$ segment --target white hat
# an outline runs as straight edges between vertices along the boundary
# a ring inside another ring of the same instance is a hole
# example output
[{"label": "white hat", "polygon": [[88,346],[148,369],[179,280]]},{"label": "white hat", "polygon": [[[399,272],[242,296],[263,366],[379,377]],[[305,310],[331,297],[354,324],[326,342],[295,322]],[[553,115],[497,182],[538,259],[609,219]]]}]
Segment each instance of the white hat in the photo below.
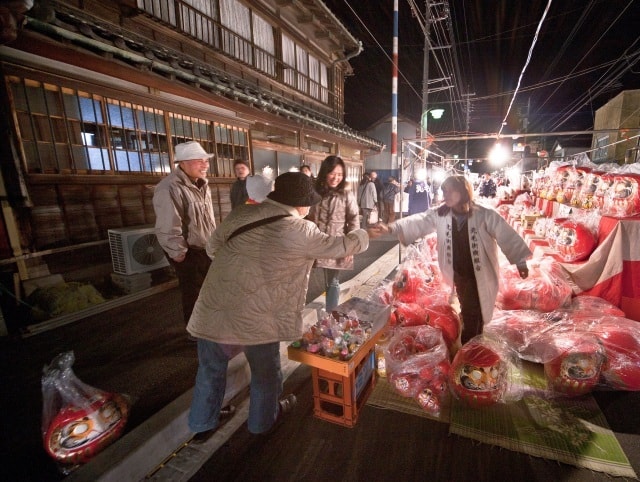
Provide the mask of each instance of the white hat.
[{"label": "white hat", "polygon": [[269,193],[273,190],[274,184],[272,180],[258,174],[253,176],[248,176],[246,179],[246,188],[250,199],[256,202],[260,203],[264,201]]},{"label": "white hat", "polygon": [[174,162],[186,161],[191,160],[208,159],[215,156],[215,154],[210,154],[205,151],[199,142],[195,141],[191,141],[175,145],[175,151]]}]

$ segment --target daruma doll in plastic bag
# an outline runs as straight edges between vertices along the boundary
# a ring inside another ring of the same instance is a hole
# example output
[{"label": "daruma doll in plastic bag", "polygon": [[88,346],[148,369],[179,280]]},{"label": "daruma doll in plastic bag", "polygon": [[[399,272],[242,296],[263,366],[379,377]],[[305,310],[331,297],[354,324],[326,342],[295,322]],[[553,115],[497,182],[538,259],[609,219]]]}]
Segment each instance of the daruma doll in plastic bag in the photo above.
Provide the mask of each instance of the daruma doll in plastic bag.
[{"label": "daruma doll in plastic bag", "polygon": [[601,209],[602,214],[608,216],[621,218],[634,216],[640,213],[640,197],[639,184],[640,176],[628,175],[614,175],[611,186],[604,197],[604,203]]},{"label": "daruma doll in plastic bag", "polygon": [[564,262],[575,262],[587,260],[597,245],[597,237],[588,227],[579,222],[568,220],[560,224],[555,240],[555,248]]},{"label": "daruma doll in plastic bag", "polygon": [[580,197],[584,184],[588,181],[590,173],[588,169],[576,169],[575,175],[571,180],[565,187],[564,197],[569,204],[573,206],[580,207],[582,202]]},{"label": "daruma doll in plastic bag", "polygon": [[518,358],[507,346],[479,335],[467,342],[456,354],[451,364],[449,383],[453,395],[468,406],[477,408],[492,405],[499,402],[504,402],[514,394],[509,394],[512,371],[518,364]]},{"label": "daruma doll in plastic bag", "polygon": [[557,356],[548,362],[544,364],[544,371],[551,388],[555,391],[570,396],[579,396],[591,392],[598,383],[605,358],[605,350],[595,335],[585,332],[561,333],[553,340]]},{"label": "daruma doll in plastic bag", "polygon": [[60,464],[60,468],[63,473],[68,473],[77,466],[86,462],[120,436],[126,423],[129,411],[129,403],[122,395],[102,391],[83,383],[76,377],[71,368],[74,361],[74,355],[72,351],[59,354],[49,366],[45,367],[42,379],[43,405],[42,431],[44,446],[47,453]]},{"label": "daruma doll in plastic bag", "polygon": [[501,282],[496,302],[498,308],[504,310],[536,310],[544,312],[549,312],[570,304],[572,293],[571,287],[561,274],[561,268],[550,258],[545,258],[537,265],[531,263],[529,275],[525,280],[521,279],[514,266],[503,267],[500,272]]},{"label": "daruma doll in plastic bag", "polygon": [[622,317],[608,316],[603,316],[592,323],[589,330],[597,336],[605,351],[605,361],[602,371],[602,377],[606,386],[611,389],[634,391],[640,390],[640,322]]},{"label": "daruma doll in plastic bag", "polygon": [[595,192],[593,203],[594,208],[602,209],[604,205],[605,201],[612,186],[614,181],[614,175],[607,173],[601,173],[599,178]]},{"label": "daruma doll in plastic bag", "polygon": [[595,207],[595,199],[594,199],[596,191],[600,182],[600,173],[594,172],[588,172],[585,176],[581,187],[572,200],[571,204],[584,209],[591,209]]},{"label": "daruma doll in plastic bag", "polygon": [[570,204],[575,194],[576,190],[581,186],[584,172],[571,167],[562,172],[564,179],[562,190],[557,193],[555,201],[566,204]]}]

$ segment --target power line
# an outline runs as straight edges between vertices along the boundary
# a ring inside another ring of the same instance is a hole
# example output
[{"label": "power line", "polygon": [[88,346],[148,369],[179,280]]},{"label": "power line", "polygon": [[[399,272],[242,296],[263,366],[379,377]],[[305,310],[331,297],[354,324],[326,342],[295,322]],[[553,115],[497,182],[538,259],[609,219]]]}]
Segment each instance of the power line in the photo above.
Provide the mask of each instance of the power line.
[{"label": "power line", "polygon": [[533,49],[537,41],[540,30],[553,0],[549,0],[539,23],[533,39],[532,44],[529,50],[527,58],[524,66],[520,74],[517,85],[501,126],[500,125],[499,134],[500,134],[506,124],[507,118],[514,102],[523,77],[525,71],[530,61],[532,55]]}]

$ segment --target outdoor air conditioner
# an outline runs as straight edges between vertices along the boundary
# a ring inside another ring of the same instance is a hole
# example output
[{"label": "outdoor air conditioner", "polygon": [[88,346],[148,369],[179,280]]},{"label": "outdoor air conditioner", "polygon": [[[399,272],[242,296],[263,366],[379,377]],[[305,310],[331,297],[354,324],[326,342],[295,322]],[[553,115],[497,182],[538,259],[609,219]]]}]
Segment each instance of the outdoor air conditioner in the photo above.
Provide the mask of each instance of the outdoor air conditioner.
[{"label": "outdoor air conditioner", "polygon": [[109,243],[111,252],[113,269],[115,273],[128,275],[146,272],[168,266],[168,262],[158,241],[153,227],[143,226],[132,227],[113,229],[108,230]]}]

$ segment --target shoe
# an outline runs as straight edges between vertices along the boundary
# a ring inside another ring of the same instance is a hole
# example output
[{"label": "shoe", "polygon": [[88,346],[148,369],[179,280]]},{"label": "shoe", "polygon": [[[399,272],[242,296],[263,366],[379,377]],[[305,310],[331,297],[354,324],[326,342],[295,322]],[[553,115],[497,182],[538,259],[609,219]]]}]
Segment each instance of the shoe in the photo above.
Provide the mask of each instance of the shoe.
[{"label": "shoe", "polygon": [[220,410],[219,419],[221,421],[225,420],[232,418],[236,411],[236,407],[233,405],[227,405]]},{"label": "shoe", "polygon": [[279,401],[280,410],[279,412],[278,419],[281,416],[286,415],[292,412],[295,407],[297,403],[297,398],[294,394],[290,394],[285,397]]},{"label": "shoe", "polygon": [[191,442],[193,444],[203,444],[207,441],[216,433],[218,429],[226,424],[234,415],[236,411],[236,407],[233,405],[227,405],[220,410],[219,419],[219,423],[215,428],[202,432],[198,432],[192,437]]},{"label": "shoe", "polygon": [[196,445],[203,444],[210,439],[217,430],[220,427],[216,427],[216,428],[208,430],[203,432],[199,432],[194,435],[191,440],[191,443]]},{"label": "shoe", "polygon": [[290,394],[280,400],[279,401],[279,409],[278,414],[275,421],[271,427],[267,430],[263,432],[253,434],[259,437],[269,436],[280,426],[285,416],[292,412],[297,403],[297,398],[294,394]]}]

